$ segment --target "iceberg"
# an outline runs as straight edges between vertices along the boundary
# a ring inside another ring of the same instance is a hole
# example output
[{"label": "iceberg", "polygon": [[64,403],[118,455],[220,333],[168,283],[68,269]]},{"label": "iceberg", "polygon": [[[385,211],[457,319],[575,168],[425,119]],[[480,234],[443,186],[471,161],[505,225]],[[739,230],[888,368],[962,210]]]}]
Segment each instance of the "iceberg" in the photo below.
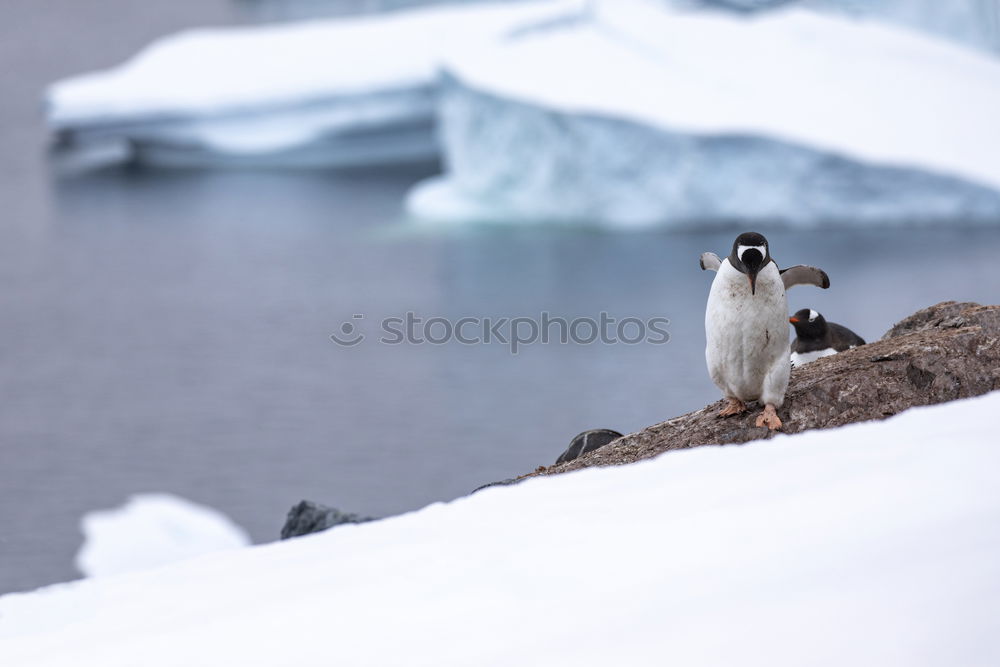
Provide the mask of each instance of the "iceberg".
[{"label": "iceberg", "polygon": [[592,2],[588,19],[537,30],[446,61],[439,120],[446,174],[415,186],[406,206],[414,217],[433,220],[550,221],[597,221],[615,225],[768,223],[811,227],[825,224],[1000,223],[1000,134],[994,130],[1000,107],[1000,59],[904,28],[794,8],[744,15],[722,12],[678,12],[645,0]]},{"label": "iceberg", "polygon": [[438,62],[455,54],[473,51],[523,26],[579,11],[580,3],[566,0],[541,0],[536,2],[498,3],[417,9],[364,17],[320,20],[269,26],[192,30],[159,40],[119,67],[57,82],[47,92],[48,121],[62,146],[80,149],[115,142],[127,144],[135,161],[168,166],[216,165],[343,166],[429,159],[439,154],[434,135]]},{"label": "iceberg", "polygon": [[107,576],[155,568],[174,562],[218,551],[244,547],[251,543],[245,531],[220,512],[169,494],[140,494],[130,498],[126,504],[119,508],[86,513],[81,522],[85,540],[76,558],[77,568],[87,577]]},{"label": "iceberg", "polygon": [[747,13],[770,10],[794,4],[817,11],[842,14],[857,18],[870,19],[907,26],[950,39],[969,47],[1000,55],[1000,0],[871,0],[659,0],[672,7],[683,9],[701,8]]},{"label": "iceberg", "polygon": [[[883,21],[922,30],[992,54],[1000,56],[1000,2],[996,0],[949,0],[945,3],[938,0],[799,0],[802,6],[821,11],[840,13],[855,17]],[[784,0],[702,0],[711,4],[743,5],[743,9],[756,9],[782,4]]]},{"label": "iceberg", "polygon": [[895,0],[861,3],[850,0],[538,0],[411,9],[372,16],[256,27],[188,31],[156,42],[120,67],[58,82],[48,90],[49,120],[68,163],[129,159],[159,166],[367,166],[443,158],[447,173],[415,186],[405,204],[413,218],[444,221],[583,222],[627,226],[753,223],[806,227],[836,224],[1000,223],[1000,135],[992,127],[1000,112],[1000,59],[886,21],[933,30],[988,49],[1000,39],[1000,10],[995,3]]},{"label": "iceberg", "polygon": [[179,665],[363,665],[504,666],[523,664],[594,666],[698,665],[829,666],[996,665],[1000,657],[995,625],[1000,611],[1000,492],[995,481],[1000,455],[995,433],[1000,391],[977,398],[911,410],[886,420],[798,434],[740,446],[706,446],[680,450],[628,466],[597,468],[485,489],[473,495],[404,515],[245,549],[223,552],[125,576],[90,579],[0,598],[0,652],[5,667],[175,667]]}]

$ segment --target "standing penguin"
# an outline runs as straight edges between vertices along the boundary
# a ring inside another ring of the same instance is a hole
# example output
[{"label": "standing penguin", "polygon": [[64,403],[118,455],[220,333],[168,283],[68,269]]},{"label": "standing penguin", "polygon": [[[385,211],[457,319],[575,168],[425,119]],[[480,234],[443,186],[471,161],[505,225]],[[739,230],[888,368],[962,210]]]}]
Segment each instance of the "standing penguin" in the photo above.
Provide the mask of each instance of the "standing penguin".
[{"label": "standing penguin", "polygon": [[783,404],[790,373],[787,330],[788,323],[786,289],[797,284],[812,284],[824,288],[829,287],[829,280],[824,271],[806,266],[795,266],[780,272],[771,256],[766,238],[759,233],[749,232],[738,235],[728,258],[721,260],[712,253],[702,254],[701,268],[717,271],[708,299],[705,318],[706,336],[706,360],[710,376],[726,398],[727,404],[719,413],[720,418],[746,412],[746,401],[759,400],[765,408],[756,420],[756,426],[775,430],[782,426],[775,410]]},{"label": "standing penguin", "polygon": [[812,309],[802,309],[789,318],[789,322],[794,326],[797,336],[791,344],[791,365],[797,367],[821,357],[832,355],[865,344],[865,340],[849,329],[835,322],[827,322],[821,314]]}]

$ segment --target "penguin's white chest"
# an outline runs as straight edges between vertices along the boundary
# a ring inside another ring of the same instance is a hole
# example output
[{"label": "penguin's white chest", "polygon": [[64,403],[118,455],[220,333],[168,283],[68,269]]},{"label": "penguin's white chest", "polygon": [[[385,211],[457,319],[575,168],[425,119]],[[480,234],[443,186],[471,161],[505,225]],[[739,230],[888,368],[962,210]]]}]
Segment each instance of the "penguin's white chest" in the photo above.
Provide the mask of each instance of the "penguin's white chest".
[{"label": "penguin's white chest", "polygon": [[825,349],[802,353],[794,352],[790,354],[790,359],[792,367],[799,367],[823,357],[829,356],[837,354],[837,350],[831,347]]},{"label": "penguin's white chest", "polygon": [[745,401],[758,399],[780,405],[787,385],[790,367],[788,346],[787,300],[783,283],[776,265],[772,262],[758,273],[755,294],[751,294],[748,277],[734,268],[726,258],[722,263],[712,284],[706,311],[706,359],[710,376],[723,393]]}]

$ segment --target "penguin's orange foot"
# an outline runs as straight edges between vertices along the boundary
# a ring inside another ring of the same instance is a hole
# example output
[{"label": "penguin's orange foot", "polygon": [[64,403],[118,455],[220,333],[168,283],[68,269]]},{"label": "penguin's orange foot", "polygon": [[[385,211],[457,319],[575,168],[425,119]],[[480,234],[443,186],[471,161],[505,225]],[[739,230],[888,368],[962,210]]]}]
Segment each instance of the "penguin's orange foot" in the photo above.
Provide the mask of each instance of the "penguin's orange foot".
[{"label": "penguin's orange foot", "polygon": [[771,404],[767,404],[762,414],[758,416],[755,423],[757,427],[766,427],[771,430],[776,430],[782,428],[782,423],[776,413],[775,407]]},{"label": "penguin's orange foot", "polygon": [[734,398],[727,398],[727,405],[716,415],[721,418],[744,413],[747,409],[746,404],[741,400]]}]

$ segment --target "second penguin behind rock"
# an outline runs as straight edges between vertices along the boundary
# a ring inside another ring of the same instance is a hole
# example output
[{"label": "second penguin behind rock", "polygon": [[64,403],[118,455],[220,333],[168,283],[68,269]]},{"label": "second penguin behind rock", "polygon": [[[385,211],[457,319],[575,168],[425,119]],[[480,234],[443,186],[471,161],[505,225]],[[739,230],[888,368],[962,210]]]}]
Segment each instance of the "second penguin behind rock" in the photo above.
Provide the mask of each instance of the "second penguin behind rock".
[{"label": "second penguin behind rock", "polygon": [[865,340],[849,329],[837,323],[829,322],[817,311],[809,309],[803,309],[796,312],[789,320],[796,330],[796,337],[790,347],[792,367],[798,367],[822,357],[832,355],[865,344]]}]

